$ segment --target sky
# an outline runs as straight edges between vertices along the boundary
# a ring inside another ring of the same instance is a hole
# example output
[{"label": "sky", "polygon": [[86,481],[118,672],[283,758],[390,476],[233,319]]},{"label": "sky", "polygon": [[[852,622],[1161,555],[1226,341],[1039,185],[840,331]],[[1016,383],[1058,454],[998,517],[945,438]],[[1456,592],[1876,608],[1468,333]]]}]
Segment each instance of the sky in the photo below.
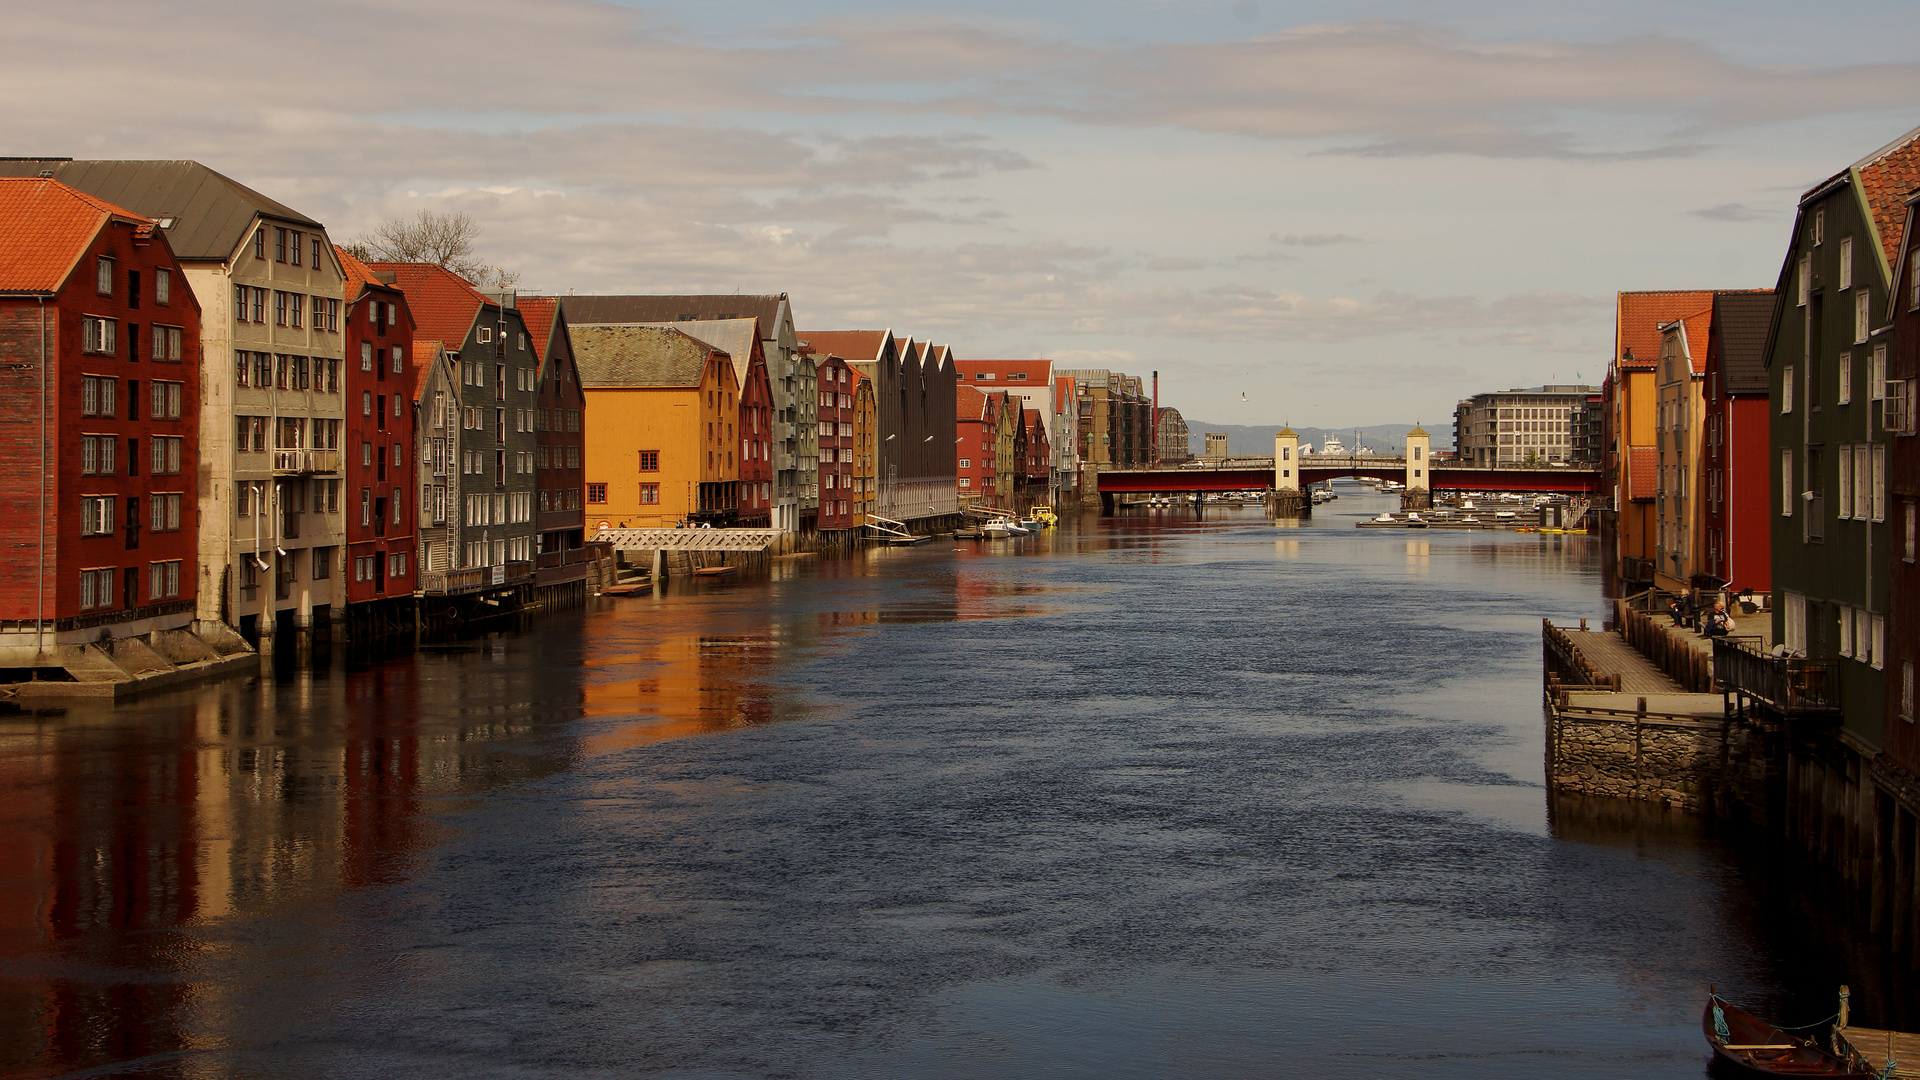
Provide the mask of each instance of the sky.
[{"label": "sky", "polygon": [[196,159],[324,222],[337,242],[421,209],[469,212],[483,227],[478,253],[537,292],[789,292],[800,330],[879,328],[951,344],[960,358],[1051,357],[1061,364],[1160,373],[1162,400],[1199,422],[1347,427],[1385,422],[1446,423],[1460,397],[1549,381],[1598,383],[1612,349],[1612,298],[1619,289],[1771,287],[1800,192],[1920,124],[1920,6],[1909,2],[1289,3],[1267,0],[976,1],[962,6],[757,0],[645,3],[622,0],[333,0],[321,3],[62,0],[9,13],[9,62],[0,68],[0,155]]}]

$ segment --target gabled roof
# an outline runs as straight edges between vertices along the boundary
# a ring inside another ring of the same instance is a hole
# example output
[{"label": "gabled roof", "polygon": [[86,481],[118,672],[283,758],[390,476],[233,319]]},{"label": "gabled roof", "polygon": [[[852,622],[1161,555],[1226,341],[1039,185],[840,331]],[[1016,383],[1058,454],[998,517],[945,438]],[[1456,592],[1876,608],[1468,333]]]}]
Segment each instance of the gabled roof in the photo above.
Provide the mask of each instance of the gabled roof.
[{"label": "gabled roof", "polygon": [[766,333],[779,333],[778,309],[787,295],[694,294],[690,295],[632,295],[568,296],[561,299],[570,326],[649,324],[707,320],[756,319]]},{"label": "gabled roof", "polygon": [[664,387],[698,387],[710,357],[723,352],[671,326],[575,325],[571,328],[577,369],[583,388]]},{"label": "gabled roof", "polygon": [[640,324],[676,329],[726,354],[734,360],[733,367],[738,387],[744,391],[753,359],[756,355],[765,358],[758,320],[753,318],[739,319],[668,323]]},{"label": "gabled roof", "polygon": [[1065,414],[1068,408],[1074,403],[1077,394],[1075,377],[1069,376],[1064,376],[1056,374],[1053,380],[1055,386],[1054,405],[1056,414]]},{"label": "gabled roof", "polygon": [[[1682,318],[1710,310],[1713,295],[1711,290],[1686,290],[1682,291],[1622,291],[1617,294],[1616,339],[1613,355],[1613,362],[1623,368],[1653,368],[1658,362],[1662,337],[1661,326]],[[1631,360],[1622,359],[1629,351],[1633,354]]]},{"label": "gabled roof", "polygon": [[815,331],[797,334],[799,339],[808,343],[805,352],[816,354],[836,354],[851,363],[876,363],[884,354],[891,335],[889,330],[844,330],[840,331]]},{"label": "gabled roof", "polygon": [[151,226],[150,220],[56,181],[36,177],[0,179],[0,292],[54,293],[60,289],[108,222],[117,219],[141,227]]},{"label": "gabled roof", "polygon": [[1765,359],[1765,345],[1775,297],[1771,290],[1754,291],[1720,292],[1715,294],[1712,333],[1716,336],[1712,348],[1717,350],[1722,381],[1726,392],[1736,394],[1767,394],[1770,388]]},{"label": "gabled roof", "polygon": [[392,272],[395,276],[395,286],[405,293],[419,336],[444,343],[453,351],[463,348],[481,310],[494,306],[491,300],[460,276],[445,268],[431,263],[383,263],[365,264],[373,271]]},{"label": "gabled roof", "polygon": [[256,214],[319,230],[324,227],[302,214],[195,161],[154,161],[72,160],[48,158],[0,160],[0,176],[35,177],[44,172],[73,187],[157,221],[173,220],[165,232],[176,257],[183,260],[226,260],[241,245]]},{"label": "gabled roof", "polygon": [[335,255],[340,262],[345,279],[343,291],[348,305],[354,303],[364,289],[369,288],[398,291],[398,286],[386,284],[377,277],[374,269],[339,246],[334,244]]},{"label": "gabled roof", "polygon": [[1687,315],[1662,325],[1663,351],[1665,334],[1669,331],[1676,332],[1680,349],[1688,361],[1692,374],[1701,375],[1706,371],[1712,323],[1712,298],[1710,294],[1708,307],[1704,310]]},{"label": "gabled roof", "polygon": [[[1890,271],[1897,261],[1905,220],[1905,200],[1920,184],[1920,128],[1915,128],[1851,166],[1848,172],[1858,176],[1862,199],[1869,212],[1869,223],[1876,233],[1886,268]],[[1809,197],[1828,185],[1831,180],[1808,191]]]},{"label": "gabled roof", "polygon": [[516,305],[526,326],[532,348],[539,363],[544,365],[549,347],[553,338],[555,324],[559,313],[559,301],[553,297],[524,296],[517,299]]},{"label": "gabled roof", "polygon": [[957,421],[974,422],[987,422],[992,416],[990,399],[987,395],[966,384],[958,384],[956,388],[955,405]]},{"label": "gabled roof", "polygon": [[414,374],[413,401],[422,402],[431,384],[436,366],[442,362],[445,355],[444,343],[437,340],[424,340],[416,338],[411,344],[414,361]]}]

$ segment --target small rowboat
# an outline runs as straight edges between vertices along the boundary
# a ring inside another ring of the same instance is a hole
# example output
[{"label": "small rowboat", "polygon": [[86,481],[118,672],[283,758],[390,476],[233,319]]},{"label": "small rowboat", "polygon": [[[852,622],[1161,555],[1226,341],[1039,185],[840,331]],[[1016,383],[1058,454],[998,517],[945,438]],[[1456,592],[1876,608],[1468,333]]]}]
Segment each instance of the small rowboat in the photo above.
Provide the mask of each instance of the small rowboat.
[{"label": "small rowboat", "polygon": [[714,566],[712,567],[704,567],[694,570],[695,576],[714,578],[732,576],[738,572],[738,568],[734,566]]},{"label": "small rowboat", "polygon": [[1711,993],[1703,1014],[1703,1031],[1717,1056],[1740,1068],[1762,1075],[1873,1079],[1875,1074],[1855,1069],[1811,1040],[1791,1035]]},{"label": "small rowboat", "polygon": [[641,596],[650,595],[653,587],[651,581],[643,581],[636,583],[611,586],[601,590],[601,596]]}]

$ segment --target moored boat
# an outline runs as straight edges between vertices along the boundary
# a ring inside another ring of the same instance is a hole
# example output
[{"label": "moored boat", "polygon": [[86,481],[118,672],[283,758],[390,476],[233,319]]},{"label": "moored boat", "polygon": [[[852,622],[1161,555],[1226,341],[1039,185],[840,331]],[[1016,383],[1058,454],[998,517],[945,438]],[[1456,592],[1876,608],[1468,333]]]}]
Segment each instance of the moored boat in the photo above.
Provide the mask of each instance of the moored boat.
[{"label": "moored boat", "polygon": [[1819,1046],[1812,1040],[1791,1035],[1710,992],[1703,1014],[1703,1030],[1716,1055],[1737,1067],[1763,1075],[1827,1077],[1872,1080],[1875,1074],[1854,1068]]},{"label": "moored boat", "polygon": [[738,573],[738,568],[733,566],[714,566],[712,567],[702,567],[692,571],[696,576],[714,578],[731,576]]}]

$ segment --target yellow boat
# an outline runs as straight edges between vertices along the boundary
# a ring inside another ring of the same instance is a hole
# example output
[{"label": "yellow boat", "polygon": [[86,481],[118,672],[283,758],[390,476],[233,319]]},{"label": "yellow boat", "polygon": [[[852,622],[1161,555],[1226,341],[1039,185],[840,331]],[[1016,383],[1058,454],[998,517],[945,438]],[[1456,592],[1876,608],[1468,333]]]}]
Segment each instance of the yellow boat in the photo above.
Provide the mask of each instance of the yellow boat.
[{"label": "yellow boat", "polygon": [[1058,518],[1051,506],[1035,506],[1031,512],[1032,519],[1038,522],[1045,527],[1057,526]]}]

